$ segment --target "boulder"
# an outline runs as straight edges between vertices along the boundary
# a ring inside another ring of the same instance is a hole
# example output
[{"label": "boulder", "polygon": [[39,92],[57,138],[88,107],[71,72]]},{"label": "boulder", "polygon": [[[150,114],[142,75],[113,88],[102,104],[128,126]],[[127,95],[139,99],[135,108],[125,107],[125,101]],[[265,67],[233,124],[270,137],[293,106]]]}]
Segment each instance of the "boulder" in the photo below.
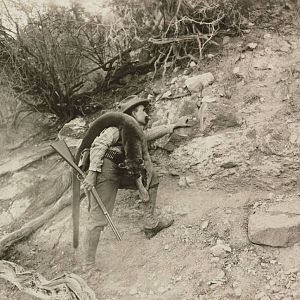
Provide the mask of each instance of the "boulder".
[{"label": "boulder", "polygon": [[270,207],[267,211],[261,212],[254,214],[249,217],[248,228],[248,236],[251,242],[256,244],[260,244],[277,247],[286,247],[294,244],[300,241],[300,211],[299,207],[300,201],[288,201]]},{"label": "boulder", "polygon": [[[154,114],[152,117],[152,127],[168,124],[174,124],[180,117],[184,116],[188,116],[190,117],[194,115],[197,109],[196,103],[196,99],[192,99],[191,97],[185,97],[183,98],[174,100],[164,101],[164,103],[160,103],[155,110]],[[158,147],[171,152],[174,148],[184,140],[193,135],[193,128],[181,128],[175,130],[173,134],[165,136],[157,140],[153,144]]]},{"label": "boulder", "polygon": [[82,118],[77,118],[70,121],[71,122],[65,124],[58,134],[58,138],[61,140],[65,140],[65,141],[69,147],[78,147],[84,135],[84,134],[88,128],[86,121]]},{"label": "boulder", "polygon": [[210,136],[198,137],[188,141],[183,145],[179,146],[170,156],[170,162],[182,171],[186,171],[192,168],[200,178],[206,178],[215,175],[221,176],[225,172],[229,170],[234,170],[234,168],[228,169],[224,169],[224,164],[227,165],[229,161],[233,167],[234,165],[239,167],[241,174],[243,165],[249,156],[249,152],[253,151],[255,146],[251,140],[247,138],[239,132],[235,132],[225,133],[221,133]]},{"label": "boulder", "polygon": [[[278,122],[274,122],[271,127],[268,123],[261,128],[258,127],[256,131],[256,143],[259,150],[263,153],[267,155],[273,155],[286,156],[290,151],[293,142],[297,146],[298,135],[297,134],[297,128],[293,131],[286,125],[288,124],[283,123],[279,120]],[[293,137],[291,137],[291,130],[293,133]]]},{"label": "boulder", "polygon": [[185,80],[185,84],[190,92],[201,93],[204,87],[205,87],[213,83],[215,79],[213,74],[209,72],[210,73],[206,73],[195,76],[188,78]]},{"label": "boulder", "polygon": [[199,122],[200,131],[205,134],[207,134],[211,131],[215,132],[221,129],[240,126],[241,122],[241,118],[238,115],[236,110],[230,104],[220,103],[219,102],[217,97],[209,97],[207,96],[203,98],[199,108],[197,118]]},{"label": "boulder", "polygon": [[290,133],[291,131],[290,138],[290,143],[296,146],[299,146],[300,144],[300,124],[298,123],[293,123],[288,125],[289,127]]}]

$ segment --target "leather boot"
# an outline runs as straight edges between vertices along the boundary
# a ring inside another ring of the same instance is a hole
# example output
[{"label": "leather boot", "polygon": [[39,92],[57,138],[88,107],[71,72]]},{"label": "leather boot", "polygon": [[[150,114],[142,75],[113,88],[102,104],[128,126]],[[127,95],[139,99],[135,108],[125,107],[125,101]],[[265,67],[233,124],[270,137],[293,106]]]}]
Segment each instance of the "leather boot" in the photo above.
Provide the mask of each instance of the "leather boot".
[{"label": "leather boot", "polygon": [[148,192],[149,194],[149,200],[146,204],[144,214],[144,228],[154,228],[158,223],[157,217],[155,215],[155,207],[157,195],[158,186],[157,186],[153,188],[150,188]]},{"label": "leather boot", "polygon": [[101,232],[103,228],[101,227],[96,227],[91,230],[87,229],[87,235],[86,240],[87,246],[86,250],[85,255],[84,269],[87,271],[95,267],[95,260],[97,248],[99,241]]},{"label": "leather boot", "polygon": [[143,230],[147,238],[150,239],[153,237],[162,230],[169,227],[174,223],[174,219],[172,218],[160,218],[157,223],[156,226],[152,227],[150,227],[144,226]]},{"label": "leather boot", "polygon": [[153,237],[159,232],[164,229],[169,227],[174,223],[174,219],[170,218],[158,218],[155,213],[155,208],[157,196],[158,186],[156,186],[149,189],[149,203],[144,215],[144,224],[143,231],[148,239],[152,238]]}]

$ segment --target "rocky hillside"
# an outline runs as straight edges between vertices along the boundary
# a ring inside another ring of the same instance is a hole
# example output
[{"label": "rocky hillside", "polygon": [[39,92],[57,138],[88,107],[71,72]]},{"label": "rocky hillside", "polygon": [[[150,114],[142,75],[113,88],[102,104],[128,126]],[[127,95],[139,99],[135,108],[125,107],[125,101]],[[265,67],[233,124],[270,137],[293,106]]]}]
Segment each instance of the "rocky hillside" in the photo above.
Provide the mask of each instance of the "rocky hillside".
[{"label": "rocky hillside", "polygon": [[[300,299],[299,270],[300,266],[299,167],[300,121],[299,117],[300,103],[300,50],[299,31],[295,25],[284,27],[277,31],[255,27],[242,37],[223,37],[221,51],[208,53],[205,62],[199,65],[193,62],[186,68],[177,68],[162,81],[149,82],[147,94],[157,112],[153,116],[152,125],[171,123],[181,116],[190,115],[192,128],[179,131],[156,142],[152,147],[153,161],[160,174],[161,182],[158,200],[158,211],[163,214],[172,215],[175,219],[174,225],[150,240],[146,240],[140,230],[143,207],[134,193],[120,192],[114,218],[123,238],[122,242],[117,242],[109,228],[105,231],[97,255],[97,265],[100,270],[87,279],[87,283],[95,292],[98,299],[220,299],[259,299],[263,300],[284,299]],[[54,201],[53,194],[65,166],[50,148],[48,141],[43,144],[9,151],[9,159],[2,159],[0,166],[1,183],[0,200],[0,232],[3,237],[49,210]],[[66,200],[66,207],[38,231],[6,252],[4,258],[16,262],[27,269],[34,269],[49,280],[65,272],[73,272],[85,277],[77,268],[82,259],[84,239],[82,234],[80,250],[72,250],[71,211]],[[0,299],[30,299],[6,281],[0,279]],[[86,202],[82,202],[81,231],[84,232],[87,217]],[[78,123],[82,129],[86,123]],[[66,192],[63,197],[70,197]]]}]

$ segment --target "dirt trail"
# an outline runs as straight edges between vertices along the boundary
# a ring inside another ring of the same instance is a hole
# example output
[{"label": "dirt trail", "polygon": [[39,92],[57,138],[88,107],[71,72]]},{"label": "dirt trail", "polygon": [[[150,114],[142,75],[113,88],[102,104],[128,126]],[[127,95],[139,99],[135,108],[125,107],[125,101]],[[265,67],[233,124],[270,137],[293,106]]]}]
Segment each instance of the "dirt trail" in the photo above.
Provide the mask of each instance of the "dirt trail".
[{"label": "dirt trail", "polygon": [[[211,211],[228,209],[235,210],[240,210],[247,201],[247,193],[232,195],[227,195],[220,191],[204,192],[196,188],[180,189],[175,180],[163,179],[158,197],[158,210],[165,214],[172,214],[175,218],[174,225],[150,240],[146,239],[140,229],[141,222],[139,222],[143,209],[138,207],[134,198],[123,193],[124,199],[120,199],[115,214],[115,219],[123,238],[123,242],[117,242],[109,227],[102,236],[97,256],[97,265],[101,271],[88,280],[89,284],[96,292],[100,299],[163,299],[187,299],[195,294],[195,289],[201,281],[210,281],[204,274],[211,273],[212,269],[208,257],[208,245],[218,236],[211,236],[210,232],[214,226]],[[59,257],[63,248],[68,252],[72,252],[71,245],[71,223],[68,215],[71,211],[68,209],[62,214],[66,217],[59,217],[66,225],[61,237],[61,242],[51,255],[57,255],[52,260],[55,264],[54,268],[44,263],[37,268],[51,277],[64,271],[72,271],[82,254],[82,248],[74,254],[75,260],[68,261],[66,253]],[[58,235],[57,230],[61,229],[61,222],[54,220],[49,228],[45,229],[45,235],[41,234],[42,238],[35,242],[41,252],[35,260],[36,265],[46,249],[53,248],[53,241],[57,241]],[[81,221],[84,228],[87,210],[83,209]],[[210,225],[205,229],[201,229],[201,224],[208,219]],[[81,247],[85,244],[82,238]],[[25,257],[20,258],[23,262]]]},{"label": "dirt trail", "polygon": [[[159,197],[159,206],[163,213],[170,213],[176,218],[173,226],[150,240],[146,240],[143,235],[138,229],[138,225],[133,219],[129,224],[121,214],[119,225],[123,232],[126,227],[123,243],[107,243],[107,234],[102,241],[98,254],[98,266],[102,271],[100,276],[101,288],[97,287],[99,283],[95,276],[93,284],[96,290],[103,299],[191,299],[197,295],[197,289],[202,281],[206,286],[206,283],[218,276],[221,271],[220,267],[213,267],[209,259],[209,244],[218,236],[213,234],[213,227],[220,224],[214,224],[211,212],[217,210],[224,210],[225,208],[233,210],[241,210],[247,199],[246,194],[227,195],[220,191],[204,192],[196,188],[182,190],[177,188],[173,181],[163,181]],[[206,229],[201,229],[201,225],[206,220],[210,222]],[[237,223],[237,227],[244,225]],[[219,223],[226,222],[227,218]],[[242,238],[237,235],[237,239]]]},{"label": "dirt trail", "polygon": [[[248,241],[247,234],[248,205],[266,194],[248,190],[228,193],[221,190],[204,191],[201,186],[182,189],[172,177],[162,178],[158,200],[158,210],[163,214],[172,214],[175,218],[175,224],[150,240],[146,239],[140,229],[143,208],[138,205],[134,195],[123,191],[119,195],[114,219],[123,237],[123,242],[117,242],[109,228],[103,233],[97,255],[97,266],[100,270],[87,280],[90,287],[94,289],[99,299],[200,299],[254,299],[253,295],[264,290],[269,277],[286,268],[277,264],[285,251],[253,245]],[[16,259],[21,264],[30,266],[50,279],[64,272],[73,272],[86,276],[79,271],[75,271],[83,256],[84,239],[81,235],[80,249],[74,252],[71,245],[71,230],[70,209],[66,209],[38,234],[17,248],[22,254]],[[219,239],[230,247],[230,252],[212,255],[211,250],[216,244]],[[81,217],[82,233],[87,219],[86,204],[84,202]],[[271,258],[276,261],[275,265],[269,263],[263,268],[260,263]],[[5,299],[18,299],[19,292],[13,295]],[[283,289],[285,295],[287,289]]]},{"label": "dirt trail", "polygon": [[[115,241],[111,231],[107,230],[102,238],[97,257],[97,262],[100,272],[87,281],[95,291],[100,299],[147,299],[151,300],[160,299],[256,299],[254,295],[258,295],[257,300],[264,294],[272,294],[272,287],[276,287],[273,299],[282,299],[294,292],[294,299],[300,299],[299,290],[299,282],[294,286],[294,290],[280,284],[289,282],[291,274],[284,274],[289,268],[299,267],[300,259],[290,257],[288,262],[284,259],[287,249],[277,249],[250,244],[247,236],[247,225],[249,210],[249,206],[259,199],[268,197],[267,193],[250,190],[238,191],[229,193],[222,190],[205,191],[201,186],[183,189],[179,188],[176,180],[166,178],[162,180],[158,201],[158,209],[164,214],[172,214],[175,218],[174,225],[150,240],[145,239],[139,228],[140,224],[138,220],[143,208],[136,208],[136,203],[130,198],[120,200],[115,216],[116,221],[123,235],[123,241],[119,243]],[[229,252],[211,253],[218,240],[229,246]],[[299,245],[288,250],[299,254]],[[271,277],[275,284],[267,289]]]}]

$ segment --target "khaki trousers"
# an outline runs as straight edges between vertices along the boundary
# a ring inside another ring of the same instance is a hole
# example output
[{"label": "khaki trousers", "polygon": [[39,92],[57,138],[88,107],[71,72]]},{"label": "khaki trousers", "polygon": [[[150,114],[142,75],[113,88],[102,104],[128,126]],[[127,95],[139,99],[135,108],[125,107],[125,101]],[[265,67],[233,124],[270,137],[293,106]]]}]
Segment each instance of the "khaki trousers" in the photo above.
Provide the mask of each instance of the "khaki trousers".
[{"label": "khaki trousers", "polygon": [[[111,216],[113,211],[118,189],[130,189],[137,190],[134,178],[128,175],[127,170],[120,169],[115,163],[104,157],[102,168],[102,172],[97,175],[96,189],[108,212]],[[159,181],[156,173],[154,173],[150,184],[149,191],[150,201],[145,205],[144,220],[145,226],[149,228],[156,226],[157,220],[154,213],[156,201],[156,197]],[[92,230],[97,227],[101,227],[103,229],[108,223],[102,211],[92,196],[90,198],[90,209],[88,223],[88,230]]]}]

